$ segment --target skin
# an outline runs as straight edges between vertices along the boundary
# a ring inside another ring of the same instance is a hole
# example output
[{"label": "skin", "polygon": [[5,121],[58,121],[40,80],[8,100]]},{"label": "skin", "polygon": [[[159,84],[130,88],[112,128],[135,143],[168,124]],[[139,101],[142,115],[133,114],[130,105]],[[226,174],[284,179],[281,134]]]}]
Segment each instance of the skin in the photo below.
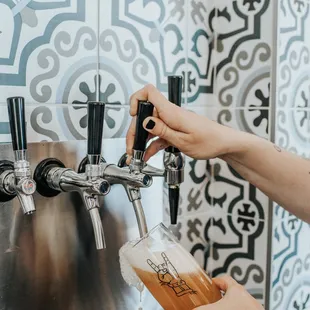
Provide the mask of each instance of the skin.
[{"label": "skin", "polygon": [[[305,221],[310,223],[310,209],[308,205],[310,198],[310,192],[307,187],[310,180],[310,162],[279,148],[272,143],[256,136],[229,128],[212,121],[205,117],[178,107],[171,103],[152,85],[148,85],[132,95],[130,113],[133,119],[127,134],[127,153],[131,157],[135,134],[135,125],[138,100],[149,100],[155,107],[153,117],[144,120],[144,127],[150,134],[150,139],[156,138],[149,145],[145,154],[145,161],[169,145],[179,148],[183,153],[192,158],[205,160],[218,157],[225,161],[247,180],[258,188],[273,200],[290,212]],[[226,293],[222,301],[215,304],[199,308],[211,310],[238,309],[257,310],[262,308],[248,293],[231,278],[226,277],[215,281],[220,288]],[[145,127],[151,119],[155,122],[155,127],[151,130]],[[236,291],[241,294],[235,295]]]}]

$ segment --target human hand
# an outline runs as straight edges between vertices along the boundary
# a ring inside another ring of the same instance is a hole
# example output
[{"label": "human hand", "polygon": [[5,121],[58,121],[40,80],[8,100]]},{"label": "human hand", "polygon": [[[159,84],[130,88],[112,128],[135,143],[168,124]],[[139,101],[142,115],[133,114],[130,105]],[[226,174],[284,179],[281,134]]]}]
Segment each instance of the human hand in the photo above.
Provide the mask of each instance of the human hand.
[{"label": "human hand", "polygon": [[171,103],[152,85],[148,85],[134,94],[133,94],[130,100],[131,104],[130,113],[133,119],[127,134],[127,154],[132,156],[132,149],[134,142],[137,108],[139,100],[149,100],[155,107],[153,117],[147,118],[144,122],[143,126],[150,134],[150,138],[159,137],[159,139],[153,141],[146,150],[145,157],[146,161],[158,152],[170,145],[177,147],[185,154],[193,158],[200,159],[207,159],[217,157],[232,151],[239,144],[234,141],[234,137],[238,138],[239,132],[212,121],[207,118],[181,108]]},{"label": "human hand", "polygon": [[204,306],[194,309],[195,310],[255,310],[264,310],[260,303],[257,301],[246,291],[244,287],[238,284],[235,280],[228,276],[224,276],[224,277],[213,279],[214,283],[219,287],[219,289],[225,292],[225,296],[219,301],[215,303],[210,305]]}]

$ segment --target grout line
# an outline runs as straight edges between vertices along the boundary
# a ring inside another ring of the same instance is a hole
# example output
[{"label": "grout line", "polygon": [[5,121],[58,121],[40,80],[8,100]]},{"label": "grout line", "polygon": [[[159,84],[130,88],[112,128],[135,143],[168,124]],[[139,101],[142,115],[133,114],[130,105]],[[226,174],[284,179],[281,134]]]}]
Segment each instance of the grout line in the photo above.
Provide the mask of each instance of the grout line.
[{"label": "grout line", "polygon": [[[273,20],[273,45],[272,50],[273,52],[271,72],[271,82],[270,101],[269,105],[270,109],[269,116],[269,138],[271,142],[275,143],[276,137],[276,123],[277,119],[276,117],[278,108],[277,105],[277,94],[278,60],[278,50],[279,26],[278,28],[279,20],[279,15],[278,15],[280,3],[279,1],[274,1],[272,7],[274,19]],[[267,251],[266,270],[265,293],[265,298],[264,302],[266,310],[269,310],[271,307],[270,303],[271,285],[272,280],[271,277],[272,253],[273,221],[273,201],[269,198],[268,218],[267,227]]]}]

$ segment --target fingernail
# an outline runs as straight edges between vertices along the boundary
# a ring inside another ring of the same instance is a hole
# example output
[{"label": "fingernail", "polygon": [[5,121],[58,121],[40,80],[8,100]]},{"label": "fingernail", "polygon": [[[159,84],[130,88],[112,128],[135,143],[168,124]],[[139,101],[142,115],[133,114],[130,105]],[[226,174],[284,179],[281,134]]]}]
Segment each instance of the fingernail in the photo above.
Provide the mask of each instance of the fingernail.
[{"label": "fingernail", "polygon": [[153,120],[149,120],[146,126],[146,129],[152,130],[155,126],[155,122]]}]

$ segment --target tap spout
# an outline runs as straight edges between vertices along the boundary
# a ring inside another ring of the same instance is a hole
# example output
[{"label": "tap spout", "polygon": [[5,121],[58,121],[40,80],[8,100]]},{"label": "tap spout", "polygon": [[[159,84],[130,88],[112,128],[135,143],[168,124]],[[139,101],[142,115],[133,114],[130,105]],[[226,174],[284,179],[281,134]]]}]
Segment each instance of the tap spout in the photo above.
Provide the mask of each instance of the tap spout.
[{"label": "tap spout", "polygon": [[105,239],[104,232],[98,208],[94,208],[89,211],[89,213],[91,218],[93,229],[96,246],[97,249],[99,250],[104,249],[106,248],[106,244]]}]

